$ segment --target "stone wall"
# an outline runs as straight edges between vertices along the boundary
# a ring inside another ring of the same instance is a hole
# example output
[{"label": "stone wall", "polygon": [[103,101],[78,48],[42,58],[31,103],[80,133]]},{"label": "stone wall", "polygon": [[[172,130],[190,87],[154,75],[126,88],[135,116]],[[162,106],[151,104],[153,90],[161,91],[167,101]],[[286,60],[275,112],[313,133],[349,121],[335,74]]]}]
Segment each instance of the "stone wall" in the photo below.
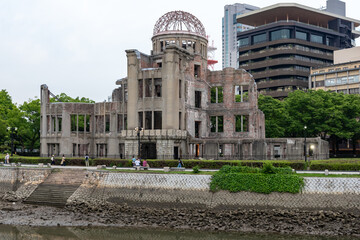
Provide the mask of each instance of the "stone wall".
[{"label": "stone wall", "polygon": [[95,202],[123,204],[135,206],[144,206],[158,208],[166,207],[175,208],[183,207],[188,208],[202,208],[206,209],[257,208],[289,208],[321,210],[331,209],[352,210],[360,211],[360,178],[305,178],[305,188],[301,194],[280,193],[262,194],[246,192],[231,193],[226,191],[220,191],[215,193],[209,192],[209,184],[212,176],[202,175],[156,174],[130,173],[117,173],[98,171],[89,171],[87,178],[83,185],[74,193],[68,201],[70,202]]},{"label": "stone wall", "polygon": [[40,183],[42,183],[51,172],[51,169],[45,168],[33,168],[5,167],[0,169],[0,197],[4,199],[11,200],[15,200],[24,199],[28,197],[36,188]]}]

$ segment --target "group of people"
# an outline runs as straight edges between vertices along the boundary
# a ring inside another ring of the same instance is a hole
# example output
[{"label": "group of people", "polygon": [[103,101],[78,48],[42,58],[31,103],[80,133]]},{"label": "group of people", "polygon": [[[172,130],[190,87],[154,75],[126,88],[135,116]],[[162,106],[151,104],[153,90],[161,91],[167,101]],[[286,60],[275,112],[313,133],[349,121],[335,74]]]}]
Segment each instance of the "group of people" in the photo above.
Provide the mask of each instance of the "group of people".
[{"label": "group of people", "polygon": [[[60,163],[61,166],[65,166],[66,164],[66,159],[64,155],[63,154],[62,159]],[[53,154],[51,157],[51,165],[55,165],[55,159]]]},{"label": "group of people", "polygon": [[143,160],[141,164],[141,160],[139,157],[137,160],[133,154],[132,160],[132,163],[133,167],[145,167],[149,168],[150,167],[145,158],[144,160]]}]

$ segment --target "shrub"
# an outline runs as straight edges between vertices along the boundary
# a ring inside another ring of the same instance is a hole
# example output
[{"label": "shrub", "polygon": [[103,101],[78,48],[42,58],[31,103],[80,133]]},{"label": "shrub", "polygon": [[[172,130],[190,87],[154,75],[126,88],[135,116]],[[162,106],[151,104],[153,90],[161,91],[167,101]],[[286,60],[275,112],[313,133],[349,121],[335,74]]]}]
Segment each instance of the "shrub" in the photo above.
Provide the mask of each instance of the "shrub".
[{"label": "shrub", "polygon": [[299,193],[302,189],[304,185],[303,179],[297,175],[293,174],[291,167],[279,168],[274,167],[271,163],[266,163],[262,169],[258,168],[252,168],[245,166],[224,166],[216,173],[212,177],[210,188],[212,191],[216,191],[220,189],[227,190],[231,192],[246,191],[262,193],[280,192]]},{"label": "shrub", "polygon": [[193,173],[195,173],[195,174],[200,172],[199,167],[200,166],[195,166],[191,169],[193,169]]},{"label": "shrub", "polygon": [[225,174],[220,172],[213,175],[210,185],[210,189],[213,191],[221,190],[227,190],[231,192],[247,191],[260,193],[264,193],[268,194],[272,192],[279,192],[300,193],[304,185],[303,179],[297,175],[279,174],[273,174],[251,173],[231,173]]}]

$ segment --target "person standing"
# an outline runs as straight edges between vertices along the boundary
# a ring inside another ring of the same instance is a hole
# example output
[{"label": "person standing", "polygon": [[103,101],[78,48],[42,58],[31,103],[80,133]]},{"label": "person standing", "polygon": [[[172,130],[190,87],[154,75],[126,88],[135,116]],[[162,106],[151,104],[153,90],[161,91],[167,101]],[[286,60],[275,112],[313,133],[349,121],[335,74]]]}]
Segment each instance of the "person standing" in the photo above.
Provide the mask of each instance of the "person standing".
[{"label": "person standing", "polygon": [[136,159],[134,155],[133,154],[132,162],[133,168],[135,165],[135,163]]},{"label": "person standing", "polygon": [[51,165],[55,165],[54,155],[52,155],[51,158]]},{"label": "person standing", "polygon": [[61,166],[65,166],[65,156],[63,154],[61,162]]},{"label": "person standing", "polygon": [[8,152],[5,157],[5,164],[9,164],[10,162],[10,157]]},{"label": "person standing", "polygon": [[87,153],[85,156],[85,163],[86,167],[89,167],[89,157]]}]

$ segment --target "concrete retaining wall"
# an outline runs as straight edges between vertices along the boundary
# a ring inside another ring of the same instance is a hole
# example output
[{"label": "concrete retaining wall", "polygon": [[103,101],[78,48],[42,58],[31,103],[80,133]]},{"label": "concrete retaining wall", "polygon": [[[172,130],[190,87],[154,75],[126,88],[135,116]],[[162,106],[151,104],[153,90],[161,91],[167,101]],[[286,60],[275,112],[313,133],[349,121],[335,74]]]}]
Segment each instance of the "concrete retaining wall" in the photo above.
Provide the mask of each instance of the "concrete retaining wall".
[{"label": "concrete retaining wall", "polygon": [[51,169],[43,168],[38,168],[8,167],[4,167],[0,169],[0,197],[10,200],[17,200],[27,198],[36,188],[39,184],[45,180],[47,176],[51,173]]},{"label": "concrete retaining wall", "polygon": [[264,208],[289,208],[325,210],[327,209],[360,210],[360,178],[305,178],[305,188],[301,194],[280,193],[262,194],[247,192],[232,193],[225,191],[220,191],[215,193],[209,192],[209,184],[211,180],[211,176],[203,175],[157,174],[129,173],[118,173],[98,171],[89,171],[88,177],[84,183],[71,197],[67,202],[89,202],[93,201],[105,203],[109,203],[124,204],[136,206],[159,207],[169,207],[173,208],[184,207],[212,208],[213,209],[251,207]]}]

